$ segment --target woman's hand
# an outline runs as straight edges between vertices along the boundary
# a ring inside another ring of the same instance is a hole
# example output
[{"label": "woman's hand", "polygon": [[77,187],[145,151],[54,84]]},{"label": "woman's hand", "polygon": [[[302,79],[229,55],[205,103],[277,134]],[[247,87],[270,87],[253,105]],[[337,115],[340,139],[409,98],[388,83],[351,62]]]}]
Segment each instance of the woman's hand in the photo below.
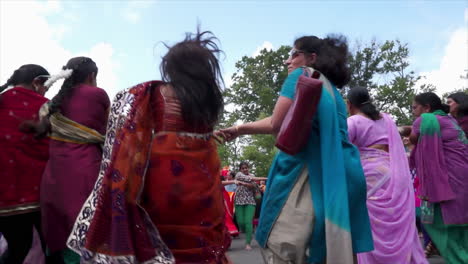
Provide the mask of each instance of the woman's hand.
[{"label": "woman's hand", "polygon": [[219,130],[214,133],[215,135],[216,136],[221,137],[227,142],[231,141],[238,137],[240,135],[239,131],[238,126],[233,126],[231,127]]}]

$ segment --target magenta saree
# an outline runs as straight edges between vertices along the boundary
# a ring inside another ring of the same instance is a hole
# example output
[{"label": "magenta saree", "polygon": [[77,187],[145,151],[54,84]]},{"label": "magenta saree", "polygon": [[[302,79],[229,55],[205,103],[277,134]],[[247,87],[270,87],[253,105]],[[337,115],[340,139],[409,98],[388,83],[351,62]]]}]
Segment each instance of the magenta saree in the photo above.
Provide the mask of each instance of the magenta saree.
[{"label": "magenta saree", "polygon": [[[382,113],[382,119],[374,121],[363,116],[357,115],[348,118],[348,126],[350,141],[359,148],[362,164],[366,178],[367,188],[367,205],[370,217],[375,250],[367,253],[358,254],[358,263],[427,263],[419,240],[415,222],[414,196],[409,167],[403,144],[395,124],[388,115]],[[389,152],[369,147],[376,144],[383,145],[388,145]]]}]

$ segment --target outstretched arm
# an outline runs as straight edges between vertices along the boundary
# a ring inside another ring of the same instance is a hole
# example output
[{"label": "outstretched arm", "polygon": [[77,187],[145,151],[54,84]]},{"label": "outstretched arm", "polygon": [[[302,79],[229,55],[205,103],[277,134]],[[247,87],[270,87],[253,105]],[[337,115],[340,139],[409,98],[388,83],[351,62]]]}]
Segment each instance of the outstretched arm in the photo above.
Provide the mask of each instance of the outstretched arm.
[{"label": "outstretched arm", "polygon": [[223,137],[226,141],[230,141],[241,135],[262,134],[271,134],[276,135],[280,129],[285,116],[291,105],[293,101],[286,97],[280,96],[275,106],[272,116],[254,122],[246,123],[236,126],[225,129],[220,130],[217,134]]}]

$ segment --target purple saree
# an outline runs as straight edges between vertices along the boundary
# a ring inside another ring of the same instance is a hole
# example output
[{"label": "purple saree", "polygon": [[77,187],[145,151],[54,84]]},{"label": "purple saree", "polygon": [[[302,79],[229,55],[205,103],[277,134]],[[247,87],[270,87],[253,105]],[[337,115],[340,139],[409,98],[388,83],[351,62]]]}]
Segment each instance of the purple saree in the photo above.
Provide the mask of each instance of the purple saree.
[{"label": "purple saree", "polygon": [[[41,203],[42,225],[48,249],[52,252],[66,249],[66,241],[71,231],[76,218],[84,202],[91,192],[98,175],[101,162],[102,151],[100,144],[79,144],[55,140],[51,140],[49,150],[50,156],[41,183],[41,193],[40,197]],[[110,101],[105,91],[101,88],[85,85],[81,85],[75,88],[71,97],[64,100],[61,107],[61,114],[72,120],[97,131],[101,134],[105,134],[108,112]]]},{"label": "purple saree", "polygon": [[[438,121],[440,126],[440,136],[434,136],[424,135],[420,133],[421,118],[416,119],[413,125],[413,133],[419,136],[420,139],[414,150],[415,154],[415,165],[418,175],[421,180],[421,185],[422,195],[426,197],[431,202],[440,204],[444,224],[455,225],[468,224],[468,146],[466,137],[461,129],[453,117],[436,115]],[[440,180],[443,176],[447,177],[447,185],[441,185],[446,182]],[[437,158],[441,162],[434,162]]]},{"label": "purple saree", "polygon": [[[358,254],[358,260],[360,264],[375,263],[427,263],[418,235],[415,223],[415,217],[414,196],[408,162],[403,145],[396,126],[392,119],[387,114],[382,114],[382,118],[375,121],[360,115],[354,115],[348,119],[349,140],[359,148],[362,164],[367,182],[367,205],[370,218],[375,250],[367,253]],[[377,145],[388,145],[388,152],[368,146]]]}]

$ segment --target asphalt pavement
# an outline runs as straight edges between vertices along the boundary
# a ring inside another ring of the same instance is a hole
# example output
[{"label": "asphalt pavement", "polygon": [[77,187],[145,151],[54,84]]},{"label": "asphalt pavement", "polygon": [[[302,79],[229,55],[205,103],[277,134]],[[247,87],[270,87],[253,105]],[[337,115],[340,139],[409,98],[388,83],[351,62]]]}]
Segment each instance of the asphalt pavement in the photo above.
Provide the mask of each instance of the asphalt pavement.
[{"label": "asphalt pavement", "polygon": [[[264,264],[260,251],[260,247],[254,239],[252,242],[252,251],[247,251],[244,249],[245,245],[245,235],[241,234],[238,238],[234,238],[231,245],[230,249],[227,253],[229,257],[233,264]],[[428,258],[429,264],[445,264],[444,260],[439,256]]]}]

